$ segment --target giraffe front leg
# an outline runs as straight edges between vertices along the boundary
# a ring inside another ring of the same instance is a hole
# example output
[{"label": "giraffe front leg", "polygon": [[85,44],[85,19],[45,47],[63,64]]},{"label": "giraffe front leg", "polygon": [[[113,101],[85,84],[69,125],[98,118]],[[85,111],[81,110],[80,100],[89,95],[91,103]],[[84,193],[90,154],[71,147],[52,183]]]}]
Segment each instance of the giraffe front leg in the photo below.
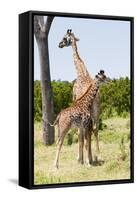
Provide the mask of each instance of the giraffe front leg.
[{"label": "giraffe front leg", "polygon": [[77,159],[79,163],[83,164],[84,163],[83,156],[83,151],[84,141],[83,130],[82,129],[78,129],[78,154]]},{"label": "giraffe front leg", "polygon": [[92,157],[92,151],[91,138],[91,131],[89,131],[88,136],[89,137],[88,140],[88,145],[89,143],[88,150],[88,156],[89,164],[91,165],[93,160]]},{"label": "giraffe front leg", "polygon": [[64,139],[64,138],[66,134],[66,132],[65,132],[62,134],[61,135],[57,142],[57,148],[55,160],[54,165],[58,170],[59,167],[59,157],[61,149]]},{"label": "giraffe front leg", "polygon": [[86,130],[85,137],[85,142],[86,156],[86,163],[89,167],[92,163],[92,156],[91,141],[91,132]]},{"label": "giraffe front leg", "polygon": [[98,129],[96,129],[95,128],[94,133],[96,140],[96,153],[95,160],[97,161],[101,160],[100,153],[99,140],[99,138]]}]

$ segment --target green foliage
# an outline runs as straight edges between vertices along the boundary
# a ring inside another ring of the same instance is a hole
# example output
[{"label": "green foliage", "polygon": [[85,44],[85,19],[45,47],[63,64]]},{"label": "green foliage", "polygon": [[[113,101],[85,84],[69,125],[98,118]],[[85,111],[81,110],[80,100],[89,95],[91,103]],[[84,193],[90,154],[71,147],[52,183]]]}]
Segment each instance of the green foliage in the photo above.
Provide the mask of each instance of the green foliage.
[{"label": "green foliage", "polygon": [[71,128],[65,138],[64,143],[66,145],[72,145],[73,143],[77,143],[78,142],[78,138],[77,129],[75,128]]},{"label": "green foliage", "polygon": [[107,128],[107,125],[103,123],[102,117],[100,117],[99,120],[99,130],[103,130],[103,129]]},{"label": "green foliage", "polygon": [[[71,83],[67,81],[63,81],[57,80],[59,81],[53,81],[52,84],[53,92],[54,110],[55,116],[63,109],[67,107],[71,104],[72,100],[72,87],[73,87],[72,83]],[[35,82],[34,80],[34,120],[37,121],[41,121],[42,117],[42,101],[41,86],[40,81],[36,80]]]},{"label": "green foliage", "polygon": [[40,81],[36,80],[34,83],[34,120],[37,121],[41,121],[42,115],[42,101],[41,92],[41,88]]},{"label": "green foliage", "polygon": [[[100,89],[101,103],[101,113],[102,113],[100,117],[100,130],[102,130],[104,126],[102,122],[102,118],[108,118],[117,116],[117,115],[121,117],[126,117],[129,115],[130,109],[130,81],[128,77],[124,78],[116,79],[114,79],[108,84],[107,85],[103,85]],[[53,94],[54,108],[55,117],[61,110],[71,105],[72,101],[72,95],[73,83],[71,83],[67,81],[59,81],[61,80],[55,81],[56,80],[52,81]],[[40,81],[35,81],[34,84],[34,117],[35,121],[41,121],[42,115],[42,107],[41,88]]]},{"label": "green foliage", "polygon": [[117,79],[112,80],[109,84],[102,86],[100,90],[101,98],[101,103],[102,117],[106,118],[115,116],[117,115],[123,117],[127,117],[127,116],[130,111],[130,81],[128,77],[124,78],[122,78],[115,80]]},{"label": "green foliage", "polygon": [[107,173],[113,172],[114,170],[118,168],[119,170],[119,164],[117,160],[112,160],[112,161],[107,164],[109,165],[107,165],[105,170],[106,170]]},{"label": "green foliage", "polygon": [[54,81],[52,82],[53,94],[54,108],[54,112],[56,116],[62,109],[63,109],[69,106],[72,101],[72,83],[71,83],[67,81],[63,81],[57,80],[59,81]]},{"label": "green foliage", "polygon": [[69,133],[68,132],[67,139],[67,145],[72,145],[73,141],[73,135],[72,135]]}]

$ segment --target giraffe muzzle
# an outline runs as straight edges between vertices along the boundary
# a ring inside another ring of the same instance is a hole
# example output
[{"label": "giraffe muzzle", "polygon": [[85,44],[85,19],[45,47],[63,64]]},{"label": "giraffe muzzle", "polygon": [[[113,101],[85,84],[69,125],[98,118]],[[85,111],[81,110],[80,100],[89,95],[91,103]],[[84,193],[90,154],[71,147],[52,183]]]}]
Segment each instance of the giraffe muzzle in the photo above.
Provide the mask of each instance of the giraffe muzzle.
[{"label": "giraffe muzzle", "polygon": [[63,48],[63,46],[62,42],[60,43],[59,43],[58,47],[61,48]]}]

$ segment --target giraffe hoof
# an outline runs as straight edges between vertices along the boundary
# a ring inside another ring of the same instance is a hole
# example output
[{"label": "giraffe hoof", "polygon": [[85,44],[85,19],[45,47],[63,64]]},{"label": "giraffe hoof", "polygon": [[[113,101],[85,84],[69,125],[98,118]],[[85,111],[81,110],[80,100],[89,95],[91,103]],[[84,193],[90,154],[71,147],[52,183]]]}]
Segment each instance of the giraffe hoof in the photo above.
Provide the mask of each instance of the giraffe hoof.
[{"label": "giraffe hoof", "polygon": [[95,155],[95,159],[93,163],[94,166],[100,166],[104,164],[104,159],[103,161],[100,157],[96,156]]},{"label": "giraffe hoof", "polygon": [[84,161],[80,159],[77,159],[78,163],[82,165],[84,164]]},{"label": "giraffe hoof", "polygon": [[87,163],[87,167],[91,167],[91,164],[89,163]]},{"label": "giraffe hoof", "polygon": [[85,161],[81,160],[78,162],[82,165],[85,163],[83,162]]},{"label": "giraffe hoof", "polygon": [[54,165],[55,169],[59,169],[59,165],[56,163],[54,163]]},{"label": "giraffe hoof", "polygon": [[96,163],[97,161],[101,161],[102,160],[100,155],[96,155],[95,158]]},{"label": "giraffe hoof", "polygon": [[77,158],[77,162],[81,164],[85,164],[84,163],[83,159],[78,156]]},{"label": "giraffe hoof", "polygon": [[92,161],[88,161],[90,160],[86,161],[86,165],[89,167],[91,167],[92,163]]}]

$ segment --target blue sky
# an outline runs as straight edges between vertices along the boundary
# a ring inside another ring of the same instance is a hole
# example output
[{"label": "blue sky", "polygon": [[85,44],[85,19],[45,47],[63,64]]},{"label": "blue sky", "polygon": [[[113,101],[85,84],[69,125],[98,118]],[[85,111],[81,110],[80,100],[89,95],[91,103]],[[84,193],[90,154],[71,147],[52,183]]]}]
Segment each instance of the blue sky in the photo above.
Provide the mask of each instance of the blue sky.
[{"label": "blue sky", "polygon": [[[60,49],[58,46],[59,43],[62,39],[68,29],[72,29],[76,37],[77,37],[81,40],[77,43],[80,56],[85,63],[86,66],[92,77],[101,69],[105,70],[106,74],[111,78],[117,78],[126,76],[130,77],[130,22],[126,21],[109,20],[91,19],[87,19],[64,17],[55,17],[52,24],[49,35],[49,50],[50,64],[51,80],[58,80],[58,79],[71,81],[76,78],[76,73],[75,66],[73,61],[72,46]],[[34,37],[34,79],[40,80],[40,66],[38,49],[37,44]]]}]

